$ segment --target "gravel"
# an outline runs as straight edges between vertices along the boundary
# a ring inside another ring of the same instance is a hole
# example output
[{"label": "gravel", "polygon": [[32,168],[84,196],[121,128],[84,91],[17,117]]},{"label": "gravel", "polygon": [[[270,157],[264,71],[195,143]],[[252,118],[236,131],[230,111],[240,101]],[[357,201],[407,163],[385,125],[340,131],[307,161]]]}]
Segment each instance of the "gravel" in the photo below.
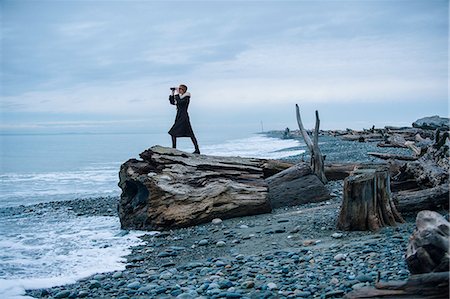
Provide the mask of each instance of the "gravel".
[{"label": "gravel", "polygon": [[[354,289],[374,284],[378,277],[382,280],[406,279],[409,275],[403,256],[414,226],[414,219],[408,215],[407,222],[394,227],[386,227],[377,232],[346,232],[335,229],[341,199],[342,181],[333,181],[327,185],[332,192],[339,195],[326,202],[276,209],[272,213],[253,216],[219,220],[194,227],[171,230],[155,235],[145,235],[141,237],[146,243],[135,247],[127,258],[126,270],[94,275],[81,280],[74,284],[44,289],[26,291],[27,295],[38,298],[267,298],[339,298]],[[42,204],[37,206],[10,208],[9,213],[17,212],[21,209],[66,209],[80,215],[102,215],[116,212],[117,197]],[[89,205],[96,203],[94,209]]]}]

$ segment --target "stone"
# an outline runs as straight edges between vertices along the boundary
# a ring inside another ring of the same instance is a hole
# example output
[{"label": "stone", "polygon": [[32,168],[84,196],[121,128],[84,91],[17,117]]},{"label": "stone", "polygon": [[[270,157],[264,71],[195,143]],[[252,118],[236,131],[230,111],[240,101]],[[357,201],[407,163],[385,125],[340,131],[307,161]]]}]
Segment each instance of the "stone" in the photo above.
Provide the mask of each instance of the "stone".
[{"label": "stone", "polygon": [[357,280],[361,282],[372,282],[373,280],[373,278],[369,275],[358,275],[357,277],[356,275],[356,280]]},{"label": "stone", "polygon": [[218,241],[216,244],[217,245],[215,246],[222,247],[226,246],[226,242],[222,241]]},{"label": "stone", "polygon": [[222,223],[222,219],[218,218],[214,218],[211,222],[213,223],[211,224],[217,224],[215,225]]},{"label": "stone", "polygon": [[136,289],[136,290],[140,288],[141,287],[141,283],[139,281],[135,281],[133,282],[128,284],[127,287],[128,288],[132,289]]},{"label": "stone", "polygon": [[437,115],[433,115],[435,116],[426,117],[419,119],[412,123],[413,128],[419,128],[427,130],[434,130],[438,129],[449,130],[450,128],[450,122],[449,118],[441,117]]},{"label": "stone", "polygon": [[255,284],[254,281],[245,281],[242,285],[242,287],[247,289],[252,288],[256,285]]},{"label": "stone", "polygon": [[79,292],[78,295],[79,298],[83,298],[88,296],[89,294],[90,293],[84,290],[83,290]]},{"label": "stone", "polygon": [[72,293],[71,292],[70,290],[65,290],[58,292],[55,296],[55,298],[65,298],[70,297],[68,296]]},{"label": "stone", "polygon": [[200,246],[204,246],[208,244],[210,242],[206,239],[203,239],[199,241],[198,245]]},{"label": "stone", "polygon": [[336,239],[342,238],[343,236],[343,234],[341,233],[333,233],[331,236]]},{"label": "stone", "polygon": [[89,289],[100,288],[101,286],[100,282],[96,280],[91,280],[90,282]]},{"label": "stone", "polygon": [[337,261],[341,261],[346,259],[347,255],[346,254],[338,253],[340,254],[337,254],[334,256],[334,260]]},{"label": "stone", "polygon": [[268,282],[267,287],[269,290],[278,289],[278,286],[274,283],[269,283]]}]

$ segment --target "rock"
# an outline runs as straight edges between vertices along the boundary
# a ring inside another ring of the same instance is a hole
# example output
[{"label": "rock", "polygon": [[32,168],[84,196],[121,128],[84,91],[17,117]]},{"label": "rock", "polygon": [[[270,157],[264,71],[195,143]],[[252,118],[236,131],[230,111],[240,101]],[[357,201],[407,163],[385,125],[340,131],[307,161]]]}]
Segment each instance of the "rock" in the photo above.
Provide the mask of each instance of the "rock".
[{"label": "rock", "polygon": [[65,290],[58,292],[55,296],[55,298],[65,298],[70,297],[68,296],[72,293],[71,292],[70,290]]},{"label": "rock", "polygon": [[96,280],[92,280],[88,283],[90,283],[89,288],[90,289],[100,288],[101,286],[100,282]]},{"label": "rock", "polygon": [[127,287],[128,288],[132,289],[136,289],[136,290],[140,288],[141,287],[141,283],[139,281],[135,281],[133,282],[128,284]]},{"label": "rock", "polygon": [[449,118],[441,117],[437,115],[434,116],[421,118],[412,123],[413,128],[419,128],[427,130],[434,130],[438,129],[449,130],[450,128],[450,124]]},{"label": "rock", "polygon": [[269,283],[268,282],[267,287],[269,290],[278,289],[278,286],[274,283]]},{"label": "rock", "polygon": [[208,245],[209,241],[207,239],[203,239],[199,241],[198,245],[200,246],[204,246]]},{"label": "rock", "polygon": [[123,276],[123,274],[120,270],[119,272],[115,272],[112,277],[116,279],[118,278],[122,278]]},{"label": "rock", "polygon": [[79,298],[83,298],[88,296],[89,294],[90,293],[84,290],[83,290],[79,292],[78,295]]},{"label": "rock", "polygon": [[252,288],[256,285],[255,284],[254,281],[245,281],[242,285],[242,287],[247,289]]},{"label": "rock", "polygon": [[337,254],[334,256],[334,260],[337,261],[341,261],[346,259],[347,255],[346,254],[338,253],[340,254]]},{"label": "rock", "polygon": [[217,224],[215,225],[222,223],[222,219],[218,218],[214,218],[211,222],[213,223],[211,224]]},{"label": "rock", "polygon": [[343,234],[341,233],[333,233],[331,236],[336,239],[342,238],[343,236]]},{"label": "rock", "polygon": [[356,277],[356,281],[357,280],[361,282],[372,282],[373,280],[373,278],[371,276],[367,275],[359,275]]},{"label": "rock", "polygon": [[219,241],[215,244],[217,245],[215,246],[222,247],[226,246],[226,243],[223,241]]}]

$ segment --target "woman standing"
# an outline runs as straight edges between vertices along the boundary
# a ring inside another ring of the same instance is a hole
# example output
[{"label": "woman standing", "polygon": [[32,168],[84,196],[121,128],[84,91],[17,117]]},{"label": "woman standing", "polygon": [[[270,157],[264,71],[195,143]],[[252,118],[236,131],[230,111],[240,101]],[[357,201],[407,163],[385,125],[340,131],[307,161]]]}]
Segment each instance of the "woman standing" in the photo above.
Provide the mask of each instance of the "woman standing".
[{"label": "woman standing", "polygon": [[177,112],[174,124],[168,133],[172,136],[172,147],[176,149],[176,137],[190,137],[194,145],[195,149],[194,154],[200,154],[198,143],[191,126],[189,116],[187,111],[190,102],[190,98],[191,94],[187,90],[187,85],[182,84],[177,88],[171,88],[172,92],[173,93],[169,96],[169,100],[172,105],[176,105],[177,109]]}]

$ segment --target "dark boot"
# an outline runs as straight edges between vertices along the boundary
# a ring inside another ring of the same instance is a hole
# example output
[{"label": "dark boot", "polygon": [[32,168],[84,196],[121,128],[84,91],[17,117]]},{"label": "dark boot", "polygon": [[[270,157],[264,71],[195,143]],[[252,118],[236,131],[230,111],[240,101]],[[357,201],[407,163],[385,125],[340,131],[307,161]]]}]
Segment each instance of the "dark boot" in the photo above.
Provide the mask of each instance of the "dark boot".
[{"label": "dark boot", "polygon": [[176,148],[176,137],[172,136],[171,135],[172,139],[172,148]]},{"label": "dark boot", "polygon": [[194,154],[200,154],[200,152],[197,140],[195,136],[191,137],[191,139],[194,145],[195,149],[196,150],[192,153]]}]

